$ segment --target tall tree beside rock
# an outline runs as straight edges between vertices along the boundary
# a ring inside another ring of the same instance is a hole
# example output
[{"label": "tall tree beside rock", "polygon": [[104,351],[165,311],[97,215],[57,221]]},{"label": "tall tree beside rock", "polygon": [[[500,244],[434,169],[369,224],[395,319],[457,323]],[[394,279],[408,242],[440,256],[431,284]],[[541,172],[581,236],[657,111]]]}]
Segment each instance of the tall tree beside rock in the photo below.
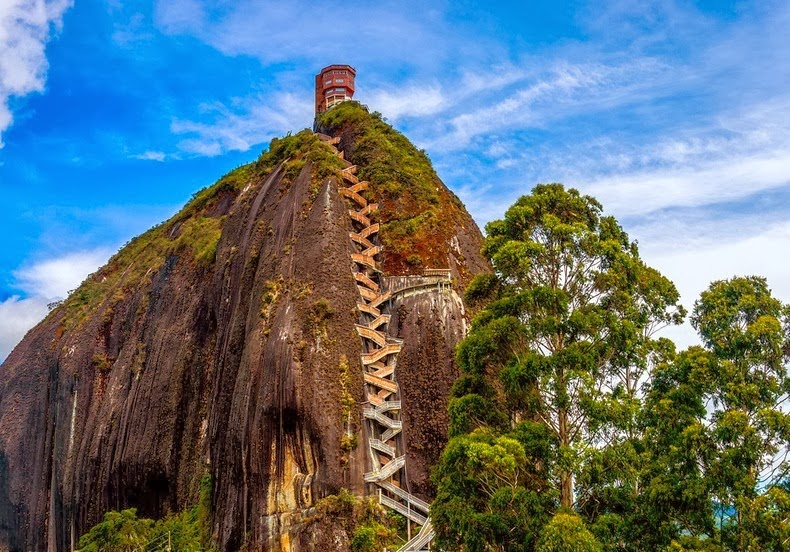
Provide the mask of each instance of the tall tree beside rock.
[{"label": "tall tree beside rock", "polygon": [[[638,437],[637,418],[641,402],[639,391],[652,352],[658,348],[652,334],[661,326],[681,322],[684,314],[675,285],[640,260],[638,250],[613,217],[604,217],[598,201],[559,184],[538,185],[530,195],[521,197],[506,213],[504,219],[489,223],[483,252],[495,268],[493,273],[476,277],[467,292],[467,298],[481,308],[457,354],[463,374],[455,386],[451,406],[451,436],[461,440],[465,434],[478,435],[481,430],[505,434],[531,423],[543,427],[552,452],[532,460],[565,509],[573,509],[576,499],[574,484],[592,451]],[[441,508],[455,443],[451,441],[438,471],[439,498],[433,508]],[[444,529],[439,519],[436,527],[441,535]]]}]

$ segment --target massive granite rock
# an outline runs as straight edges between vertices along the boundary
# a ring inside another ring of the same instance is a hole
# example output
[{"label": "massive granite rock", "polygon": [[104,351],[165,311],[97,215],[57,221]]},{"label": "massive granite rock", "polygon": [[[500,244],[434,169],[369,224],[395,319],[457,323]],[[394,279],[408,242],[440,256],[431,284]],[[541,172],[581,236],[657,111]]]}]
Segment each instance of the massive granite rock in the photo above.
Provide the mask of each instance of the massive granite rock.
[{"label": "massive granite rock", "polygon": [[[136,507],[142,516],[158,517],[196,503],[201,477],[212,476],[212,536],[220,549],[323,549],[345,545],[327,520],[316,522],[307,515],[317,500],[344,488],[364,494],[365,446],[349,452],[342,439],[347,432],[361,434],[362,375],[359,364],[360,342],[354,328],[358,291],[351,273],[348,207],[338,192],[331,152],[308,131],[275,142],[257,162],[237,169],[198,195],[175,217],[132,241],[27,335],[0,367],[0,550],[66,550],[108,510]],[[456,374],[452,351],[465,330],[465,312],[457,293],[431,289],[401,296],[392,305],[390,333],[406,339],[399,363],[410,486],[418,494],[430,498],[429,470],[445,440],[447,396]],[[481,234],[461,204],[433,174],[430,183],[438,200],[430,207],[452,224],[430,236],[430,253],[396,250],[383,263],[390,276],[419,271],[420,265],[452,269],[457,290],[486,265],[480,254]],[[354,125],[345,130],[327,127],[321,130],[340,135],[351,151],[354,146]],[[370,193],[386,204],[394,192],[373,186]],[[370,116],[360,106],[343,107],[360,120]],[[410,205],[409,217],[420,216],[429,206]],[[396,218],[384,209],[382,225]]]}]

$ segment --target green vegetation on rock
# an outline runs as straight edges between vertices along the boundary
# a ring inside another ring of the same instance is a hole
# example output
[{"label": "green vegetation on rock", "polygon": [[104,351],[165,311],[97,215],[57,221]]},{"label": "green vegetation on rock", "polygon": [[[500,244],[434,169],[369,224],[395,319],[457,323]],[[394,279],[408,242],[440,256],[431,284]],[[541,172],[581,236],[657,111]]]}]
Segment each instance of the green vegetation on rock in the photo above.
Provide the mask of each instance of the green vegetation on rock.
[{"label": "green vegetation on rock", "polygon": [[65,312],[64,325],[67,329],[78,324],[90,313],[101,307],[111,309],[113,304],[140,291],[148,290],[154,277],[164,265],[169,257],[177,257],[179,262],[193,262],[198,269],[209,270],[213,268],[226,217],[214,213],[213,209],[217,203],[227,196],[234,200],[245,188],[258,184],[284,161],[284,186],[289,185],[307,162],[313,164],[311,191],[314,198],[322,180],[335,174],[344,164],[311,131],[305,130],[296,134],[273,140],[257,161],[238,167],[221,178],[214,184],[195,193],[190,201],[173,217],[133,239],[111,258],[105,266],[87,278],[64,303]]},{"label": "green vegetation on rock", "polygon": [[393,273],[405,273],[420,267],[443,268],[447,266],[447,245],[451,240],[456,224],[463,224],[465,216],[461,201],[442,184],[425,152],[416,148],[406,137],[386,123],[378,113],[369,113],[365,107],[356,102],[348,101],[318,115],[315,126],[320,132],[341,137],[340,145],[348,160],[359,167],[358,177],[371,183],[368,196],[379,205],[379,214],[382,225],[380,236],[387,253],[385,268]]},{"label": "green vegetation on rock", "polygon": [[331,495],[318,501],[315,506],[315,514],[310,521],[315,522],[330,519],[344,530],[351,544],[351,549],[355,552],[372,552],[395,548],[399,540],[395,519],[387,515],[384,509],[373,497],[359,498],[346,489],[341,489],[337,495]]}]

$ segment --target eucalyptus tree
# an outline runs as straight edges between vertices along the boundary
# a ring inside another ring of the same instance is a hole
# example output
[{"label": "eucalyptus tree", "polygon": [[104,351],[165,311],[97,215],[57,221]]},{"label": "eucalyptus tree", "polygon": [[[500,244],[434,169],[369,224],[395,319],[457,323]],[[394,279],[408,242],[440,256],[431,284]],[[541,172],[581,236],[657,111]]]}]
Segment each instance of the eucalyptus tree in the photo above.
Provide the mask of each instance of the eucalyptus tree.
[{"label": "eucalyptus tree", "polygon": [[[790,416],[787,412],[789,387],[788,364],[790,360],[790,307],[773,297],[765,279],[751,276],[713,282],[695,304],[691,320],[713,360],[702,365],[706,369],[696,378],[706,382],[707,421],[712,449],[706,468],[713,495],[723,511],[735,512],[721,519],[722,539],[731,549],[744,550],[774,549],[765,543],[783,531],[787,540],[776,549],[790,546],[790,499],[780,483],[787,478],[790,465],[786,460],[790,446]],[[778,508],[783,509],[784,527],[768,527]],[[756,515],[767,507],[774,514]]]},{"label": "eucalyptus tree", "polygon": [[636,416],[640,403],[639,391],[651,353],[656,347],[654,332],[663,325],[679,323],[684,315],[675,285],[641,261],[637,248],[614,218],[602,215],[602,206],[594,199],[557,184],[535,186],[531,194],[520,198],[505,214],[503,219],[489,223],[483,251],[494,267],[493,273],[476,277],[467,292],[467,298],[480,309],[467,338],[460,344],[457,355],[463,375],[456,385],[451,403],[451,434],[460,435],[485,425],[505,432],[525,421],[544,424],[555,450],[547,474],[563,508],[570,509],[575,503],[574,482],[591,450],[637,436]]}]

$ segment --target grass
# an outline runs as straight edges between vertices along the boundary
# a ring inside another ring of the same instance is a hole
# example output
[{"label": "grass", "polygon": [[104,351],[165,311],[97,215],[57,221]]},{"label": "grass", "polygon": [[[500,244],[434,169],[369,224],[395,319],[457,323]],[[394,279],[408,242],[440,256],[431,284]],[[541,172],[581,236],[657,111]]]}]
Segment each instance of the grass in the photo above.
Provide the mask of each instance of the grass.
[{"label": "grass", "polygon": [[320,132],[341,137],[340,147],[345,151],[347,159],[358,166],[358,178],[370,182],[369,195],[379,204],[381,228],[380,237],[386,251],[385,270],[393,274],[413,272],[422,267],[447,268],[447,245],[457,224],[469,219],[460,200],[441,183],[426,153],[418,149],[402,134],[390,126],[376,113],[370,114],[365,107],[356,102],[345,102],[317,116],[316,127]]}]

